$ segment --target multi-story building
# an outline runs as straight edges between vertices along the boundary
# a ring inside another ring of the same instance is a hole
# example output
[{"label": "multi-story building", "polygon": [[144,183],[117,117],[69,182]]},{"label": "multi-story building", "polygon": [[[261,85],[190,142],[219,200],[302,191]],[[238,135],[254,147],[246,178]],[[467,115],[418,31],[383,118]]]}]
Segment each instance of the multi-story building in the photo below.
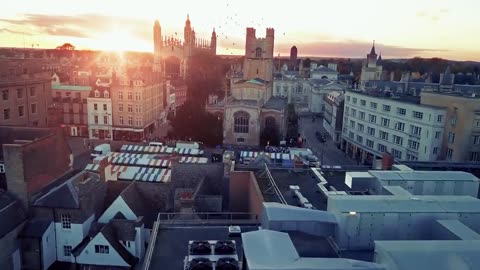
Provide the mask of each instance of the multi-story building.
[{"label": "multi-story building", "polygon": [[113,117],[112,110],[112,102],[110,94],[110,89],[107,87],[96,87],[96,89],[91,91],[89,96],[87,99],[88,123],[89,137],[91,139],[102,139],[113,140],[112,121]]},{"label": "multi-story building", "polygon": [[446,119],[446,112],[443,107],[419,104],[417,99],[409,97],[392,97],[383,92],[369,92],[347,91],[345,95],[345,105],[343,122],[342,147],[350,156],[362,162],[366,161],[370,163],[385,152],[389,152],[398,160],[408,160],[431,161],[439,159],[442,149],[442,142],[444,135],[444,127]]},{"label": "multi-story building", "polygon": [[111,95],[113,122],[113,137],[117,140],[127,139],[132,140],[141,140],[153,132],[156,127],[162,122],[161,115],[164,109],[164,98],[165,84],[154,73],[151,68],[144,68],[142,69],[129,70],[124,74],[119,74],[117,79],[115,78],[110,91]]},{"label": "multi-story building", "polygon": [[324,97],[325,101],[325,108],[323,120],[323,126],[330,136],[335,143],[335,144],[339,145],[341,141],[342,125],[343,121],[344,99],[344,92],[332,91]]},{"label": "multi-story building", "polygon": [[49,73],[42,71],[40,66],[28,61],[2,60],[0,63],[0,125],[34,127],[47,127],[47,109],[51,102],[51,87],[50,82],[51,78]]},{"label": "multi-story building", "polygon": [[[58,115],[59,123],[52,121],[50,125],[61,125],[65,135],[70,136],[77,136],[88,137],[88,126],[87,99],[92,89],[91,86],[77,85],[69,85],[54,83],[52,81],[52,91],[53,103],[50,109],[51,109],[52,113],[62,113]],[[60,108],[63,110],[57,111],[52,108]]]},{"label": "multi-story building", "polygon": [[442,151],[440,154],[443,159],[454,161],[480,161],[480,96],[477,96],[475,92],[471,93],[453,92],[447,92],[443,93],[430,91],[422,91],[421,96],[421,104],[432,106],[440,106],[446,108],[446,113],[444,117],[444,130],[442,138]]}]

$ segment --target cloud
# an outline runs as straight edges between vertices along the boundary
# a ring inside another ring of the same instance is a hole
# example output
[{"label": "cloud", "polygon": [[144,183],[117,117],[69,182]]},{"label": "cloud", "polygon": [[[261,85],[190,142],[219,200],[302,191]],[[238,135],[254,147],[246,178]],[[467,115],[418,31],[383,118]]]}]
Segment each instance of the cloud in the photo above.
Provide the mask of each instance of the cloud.
[{"label": "cloud", "polygon": [[[338,41],[311,43],[296,44],[299,55],[306,56],[344,57],[357,58],[364,58],[368,52],[369,53],[372,44],[368,42],[349,40],[346,41]],[[407,57],[429,54],[437,52],[446,52],[447,50],[402,47],[387,45],[376,43],[375,45],[377,54],[382,52],[382,57],[394,58]],[[289,55],[290,49],[292,45],[280,42],[275,45],[275,51],[281,53],[281,55]]]},{"label": "cloud", "polygon": [[0,28],[0,33],[3,33],[18,34],[31,35],[31,33],[24,32],[20,31],[13,30],[6,28]]},{"label": "cloud", "polygon": [[427,11],[423,10],[420,10],[416,12],[416,17],[420,18],[418,19],[422,19],[429,20],[435,22],[439,21],[441,17],[446,15],[449,11],[448,9],[439,9],[437,10],[431,10]]}]

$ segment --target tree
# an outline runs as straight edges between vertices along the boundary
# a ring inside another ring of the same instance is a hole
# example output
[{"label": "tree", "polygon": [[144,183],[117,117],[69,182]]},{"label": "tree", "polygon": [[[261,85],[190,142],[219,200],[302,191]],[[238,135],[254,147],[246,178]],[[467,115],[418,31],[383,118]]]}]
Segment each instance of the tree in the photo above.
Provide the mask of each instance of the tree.
[{"label": "tree", "polygon": [[75,46],[71,45],[73,44],[67,43],[62,44],[64,45],[58,46],[55,48],[58,50],[66,50],[70,51],[75,50]]}]

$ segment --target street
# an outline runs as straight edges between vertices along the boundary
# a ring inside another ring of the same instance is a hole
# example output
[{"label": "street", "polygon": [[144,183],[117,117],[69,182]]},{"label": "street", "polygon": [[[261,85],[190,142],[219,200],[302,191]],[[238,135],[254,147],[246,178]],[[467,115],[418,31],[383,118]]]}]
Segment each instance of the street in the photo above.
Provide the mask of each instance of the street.
[{"label": "street", "polygon": [[326,142],[322,145],[322,143],[316,138],[315,133],[316,131],[321,132],[325,132],[325,129],[323,127],[323,118],[317,116],[315,122],[312,122],[312,116],[299,116],[299,132],[306,140],[303,147],[309,148],[322,162],[322,149],[323,147],[323,161],[322,165],[356,165],[356,162],[345,155],[346,154],[336,147],[331,138],[327,135]]}]

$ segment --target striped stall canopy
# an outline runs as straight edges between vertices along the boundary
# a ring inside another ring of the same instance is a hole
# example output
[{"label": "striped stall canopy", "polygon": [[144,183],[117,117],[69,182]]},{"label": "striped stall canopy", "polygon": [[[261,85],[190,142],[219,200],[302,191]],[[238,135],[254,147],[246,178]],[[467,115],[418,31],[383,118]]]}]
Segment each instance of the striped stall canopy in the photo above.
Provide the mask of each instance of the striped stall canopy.
[{"label": "striped stall canopy", "polygon": [[115,152],[111,152],[107,155],[113,157],[125,157],[140,158],[144,157],[149,158],[154,156],[152,155],[145,154],[133,153],[127,153]]},{"label": "striped stall canopy", "polygon": [[294,159],[294,155],[283,153],[265,153],[266,155],[272,159],[277,160],[292,160]]},{"label": "striped stall canopy", "polygon": [[108,157],[108,161],[112,163],[113,164],[118,164],[139,166],[158,167],[162,168],[166,168],[171,166],[171,162],[169,160],[161,159],[136,158],[123,157],[119,156],[121,157]]},{"label": "striped stall canopy", "polygon": [[166,183],[170,181],[171,175],[171,171],[168,169],[141,168],[137,167],[129,167],[127,170],[119,174],[119,180],[139,181],[148,182],[159,182]]},{"label": "striped stall canopy", "polygon": [[99,166],[100,168],[99,164],[87,164],[87,165],[85,169],[87,171],[98,172]]},{"label": "striped stall canopy", "polygon": [[204,164],[208,162],[208,159],[204,157],[181,157],[179,161],[181,163],[199,163]]},{"label": "striped stall canopy", "polygon": [[175,152],[181,155],[190,155],[195,156],[200,155],[200,151],[202,150],[197,149],[181,148],[175,148]]},{"label": "striped stall canopy", "polygon": [[150,146],[134,145],[123,145],[120,150],[121,152],[134,153],[142,153],[163,154],[169,154],[173,153],[175,149],[171,147]]}]

